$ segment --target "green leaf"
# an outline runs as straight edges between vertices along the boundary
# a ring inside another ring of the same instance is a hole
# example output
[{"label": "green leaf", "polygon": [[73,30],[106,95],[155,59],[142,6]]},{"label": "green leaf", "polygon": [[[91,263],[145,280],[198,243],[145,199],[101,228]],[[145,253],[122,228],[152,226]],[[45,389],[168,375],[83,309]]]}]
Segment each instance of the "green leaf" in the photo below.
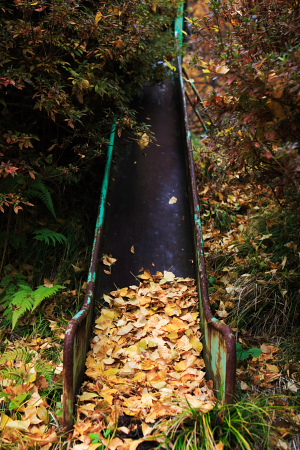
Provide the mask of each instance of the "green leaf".
[{"label": "green leaf", "polygon": [[48,298],[53,295],[60,290],[64,288],[64,286],[59,285],[55,285],[51,287],[47,287],[42,285],[43,286],[39,286],[33,294],[34,302],[32,306],[32,311],[35,310],[44,299]]},{"label": "green leaf", "polygon": [[253,357],[258,357],[262,354],[262,350],[259,348],[252,348],[248,350],[249,352],[252,356]]},{"label": "green leaf", "polygon": [[32,290],[30,286],[23,284],[19,284],[19,289],[13,296],[9,304],[6,303],[7,310],[12,310],[12,328],[14,329],[18,321],[25,312],[28,311],[32,312],[37,308],[44,299],[48,298],[64,287],[59,285],[55,285],[51,287],[39,286],[36,290]]},{"label": "green leaf", "polygon": [[27,392],[25,392],[20,394],[17,397],[9,403],[8,408],[9,410],[13,410],[19,408],[21,404],[23,404],[25,401],[26,400],[31,397],[31,394]]},{"label": "green leaf", "polygon": [[238,360],[243,361],[250,357],[250,356],[255,357],[259,357],[262,353],[261,349],[258,348],[244,349],[242,344],[238,342],[236,345],[237,357]]},{"label": "green leaf", "polygon": [[48,245],[52,244],[54,247],[57,243],[61,244],[66,243],[68,242],[66,236],[61,233],[56,232],[51,230],[47,228],[43,228],[33,232],[34,236],[35,239],[44,242]]}]

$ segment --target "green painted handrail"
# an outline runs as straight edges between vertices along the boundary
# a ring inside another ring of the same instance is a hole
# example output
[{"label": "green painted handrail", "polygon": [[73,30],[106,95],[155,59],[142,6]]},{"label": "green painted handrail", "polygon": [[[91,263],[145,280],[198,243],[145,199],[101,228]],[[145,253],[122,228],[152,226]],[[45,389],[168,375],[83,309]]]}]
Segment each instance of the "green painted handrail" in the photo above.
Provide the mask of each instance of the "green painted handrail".
[{"label": "green painted handrail", "polygon": [[116,120],[114,120],[111,131],[107,152],[107,159],[102,184],[98,214],[95,228],[95,232],[87,287],[84,302],[81,309],[71,320],[68,325],[65,335],[63,363],[64,364],[63,379],[63,425],[67,428],[72,428],[74,417],[74,407],[75,395],[79,388],[85,369],[86,354],[88,350],[89,342],[92,326],[92,322],[94,310],[94,293],[96,281],[96,275],[99,262],[99,254],[106,208],[106,202],[109,184],[110,173],[112,162],[116,132]]}]

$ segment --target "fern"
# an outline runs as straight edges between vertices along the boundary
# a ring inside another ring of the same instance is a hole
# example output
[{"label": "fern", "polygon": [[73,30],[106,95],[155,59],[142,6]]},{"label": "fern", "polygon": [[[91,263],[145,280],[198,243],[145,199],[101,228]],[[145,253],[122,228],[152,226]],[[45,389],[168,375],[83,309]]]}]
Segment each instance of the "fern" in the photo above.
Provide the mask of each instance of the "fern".
[{"label": "fern", "polygon": [[17,282],[25,281],[26,279],[25,275],[24,275],[20,273],[13,274],[9,273],[3,277],[0,283],[0,287],[4,289],[5,290],[7,294],[16,292],[17,287]]},{"label": "fern", "polygon": [[45,362],[47,361],[39,360],[35,365],[35,369],[37,373],[45,377],[48,382],[52,382],[53,380],[55,369],[55,367],[50,363]]},{"label": "fern", "polygon": [[[12,379],[17,385],[20,380],[24,384],[24,377],[26,377],[26,374],[30,374],[30,368],[34,366],[37,376],[41,375],[45,377],[48,382],[52,382],[55,368],[52,362],[49,362],[46,360],[41,359],[41,354],[27,348],[21,347],[19,348],[9,349],[4,352],[0,359],[1,375],[3,379]],[[22,365],[19,367],[7,367],[7,362],[22,361],[25,363],[26,367]]]},{"label": "fern", "polygon": [[16,360],[19,361],[24,361],[25,363],[29,363],[32,359],[35,352],[26,348],[22,347],[19,348],[9,349],[4,352],[0,359],[0,365],[6,365],[8,361],[9,362],[12,362]]},{"label": "fern", "polygon": [[62,244],[68,242],[66,236],[60,233],[51,230],[47,228],[43,228],[33,232],[34,236],[35,239],[41,241],[45,242],[48,246],[52,243],[55,247],[56,243],[58,243]]},{"label": "fern", "polygon": [[33,296],[34,301],[32,311],[36,309],[40,304],[43,300],[51,296],[57,292],[59,292],[57,291],[64,288],[64,286],[56,285],[52,287],[48,287],[41,285],[34,291],[32,296]]},{"label": "fern", "polygon": [[4,315],[9,317],[12,323],[12,329],[14,329],[18,321],[24,313],[28,311],[32,312],[39,306],[42,301],[56,293],[59,290],[65,288],[59,285],[55,285],[52,287],[39,286],[36,290],[32,290],[32,288],[27,284],[18,283],[19,288],[9,299],[7,294],[3,300],[3,304],[5,308]]},{"label": "fern", "polygon": [[44,182],[39,179],[34,179],[36,180],[31,179],[28,187],[26,190],[26,194],[28,197],[39,198],[45,205],[52,214],[56,220],[56,214],[51,194],[49,190],[44,183]]}]

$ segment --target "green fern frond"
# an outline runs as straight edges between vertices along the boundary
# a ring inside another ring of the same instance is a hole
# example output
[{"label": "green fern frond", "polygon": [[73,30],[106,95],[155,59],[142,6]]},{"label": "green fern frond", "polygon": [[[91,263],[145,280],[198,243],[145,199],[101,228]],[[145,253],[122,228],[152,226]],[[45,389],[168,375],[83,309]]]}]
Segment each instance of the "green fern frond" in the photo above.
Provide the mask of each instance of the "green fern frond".
[{"label": "green fern frond", "polygon": [[12,329],[14,329],[18,321],[25,312],[29,311],[31,312],[37,308],[43,300],[49,297],[54,294],[64,286],[56,285],[52,287],[39,286],[36,290],[32,290],[29,285],[20,283],[18,291],[14,293],[9,303],[6,300],[6,310],[4,311],[4,315],[9,316],[11,315]]},{"label": "green fern frond", "polygon": [[47,381],[52,381],[53,379],[55,368],[53,365],[48,364],[41,360],[36,363],[34,367],[38,375],[41,375],[45,377]]},{"label": "green fern frond", "polygon": [[16,360],[19,361],[23,361],[27,363],[31,361],[35,354],[31,350],[24,348],[15,348],[10,350],[6,350],[3,354],[0,359],[0,364],[6,364],[7,362],[11,362]]},{"label": "green fern frond", "polygon": [[34,300],[32,296],[33,292],[30,287],[31,286],[25,285],[19,285],[20,289],[14,294],[11,301],[12,309],[13,309],[12,316],[12,329],[14,329],[17,322],[24,313],[31,310]]},{"label": "green fern frond", "polygon": [[1,288],[2,288],[6,291],[10,290],[14,290],[14,292],[17,288],[17,287],[16,283],[19,282],[25,281],[26,279],[25,275],[21,274],[22,273],[18,273],[13,275],[12,274],[8,274],[3,277],[0,283]]},{"label": "green fern frond", "polygon": [[46,287],[42,285],[35,290],[33,294],[34,302],[32,306],[32,311],[37,308],[42,301],[47,298],[48,298],[58,292],[59,290],[64,288],[64,286],[59,285],[55,285],[51,287]]},{"label": "green fern frond", "polygon": [[39,179],[31,179],[28,187],[25,192],[28,197],[39,198],[45,205],[52,214],[56,220],[56,214],[51,194],[48,188],[44,183],[44,182]]},{"label": "green fern frond", "polygon": [[33,232],[34,236],[35,239],[44,242],[48,245],[52,243],[55,247],[56,243],[62,244],[68,242],[66,236],[61,233],[56,232],[51,230],[47,228],[43,228]]},{"label": "green fern frond", "polygon": [[7,379],[14,380],[14,383],[17,384],[22,384],[24,381],[24,375],[25,375],[23,367],[21,370],[19,367],[12,367],[10,368],[1,368],[1,375],[2,379]]}]

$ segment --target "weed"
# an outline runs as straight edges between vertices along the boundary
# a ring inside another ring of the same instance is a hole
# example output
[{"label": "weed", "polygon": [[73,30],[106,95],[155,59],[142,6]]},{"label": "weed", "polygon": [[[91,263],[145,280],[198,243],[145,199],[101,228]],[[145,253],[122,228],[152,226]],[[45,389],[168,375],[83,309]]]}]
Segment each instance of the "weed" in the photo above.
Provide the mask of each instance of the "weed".
[{"label": "weed", "polygon": [[262,350],[258,348],[255,348],[245,349],[242,344],[238,342],[236,345],[237,355],[237,359],[241,361],[243,361],[251,356],[253,357],[257,357],[261,355],[262,354]]},{"label": "weed", "polygon": [[166,433],[166,445],[167,449],[186,450],[214,450],[218,448],[241,450],[251,450],[255,449],[259,450],[271,448],[270,437],[275,434],[271,424],[271,417],[277,407],[269,404],[266,398],[259,397],[251,400],[244,399],[232,405],[217,404],[212,410],[206,413],[202,413],[190,407],[171,422]]},{"label": "weed", "polygon": [[13,283],[8,285],[5,291],[5,294],[0,302],[4,308],[4,312],[3,314],[12,324],[12,329],[14,329],[19,319],[27,312],[33,312],[42,302],[44,300],[55,294],[59,290],[64,288],[63,286],[55,285],[50,287],[42,286],[38,286],[34,291],[27,283],[23,282],[16,285]]},{"label": "weed", "polygon": [[270,333],[277,334],[291,332],[294,326],[299,326],[299,304],[300,270],[298,251],[300,244],[300,237],[298,225],[299,210],[281,210],[273,205],[260,214],[252,217],[247,228],[244,232],[244,238],[233,244],[237,251],[236,263],[233,270],[240,275],[235,282],[234,294],[232,299],[236,302],[231,317],[236,325],[261,335],[267,328]]},{"label": "weed", "polygon": [[49,245],[51,244],[55,246],[58,242],[60,244],[67,243],[67,238],[62,233],[58,233],[50,230],[47,228],[41,228],[43,229],[36,230],[33,232],[34,236],[34,239],[44,242],[48,245]]}]

